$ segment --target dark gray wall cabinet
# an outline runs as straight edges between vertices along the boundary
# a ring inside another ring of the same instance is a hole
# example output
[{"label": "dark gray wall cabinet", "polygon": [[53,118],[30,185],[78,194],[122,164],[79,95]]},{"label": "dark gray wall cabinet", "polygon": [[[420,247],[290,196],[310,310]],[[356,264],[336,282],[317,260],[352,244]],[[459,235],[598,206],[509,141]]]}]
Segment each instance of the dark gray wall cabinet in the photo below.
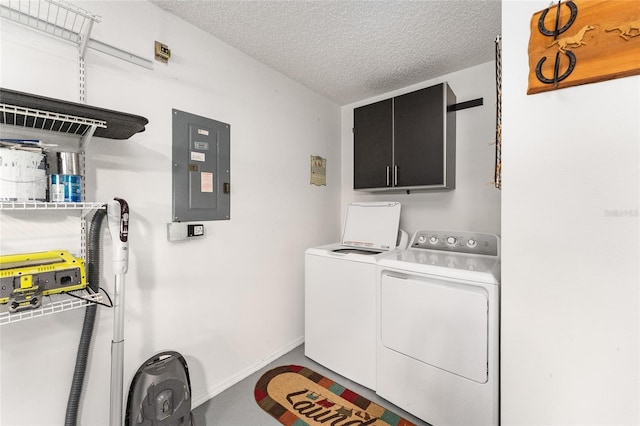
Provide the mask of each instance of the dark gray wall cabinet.
[{"label": "dark gray wall cabinet", "polygon": [[440,84],[360,107],[354,109],[354,189],[366,191],[398,191],[439,189],[444,190],[455,188],[455,111],[448,112],[447,107],[456,103],[455,95],[446,82]]}]

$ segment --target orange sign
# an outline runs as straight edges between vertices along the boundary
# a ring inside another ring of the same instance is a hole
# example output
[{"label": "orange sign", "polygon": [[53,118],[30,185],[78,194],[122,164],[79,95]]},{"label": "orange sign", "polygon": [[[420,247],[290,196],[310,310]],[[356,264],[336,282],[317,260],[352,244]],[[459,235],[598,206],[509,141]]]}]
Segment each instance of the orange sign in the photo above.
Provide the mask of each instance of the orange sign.
[{"label": "orange sign", "polygon": [[573,86],[640,74],[640,0],[574,0],[555,4],[546,9],[534,14],[531,20],[531,35],[529,43],[529,82],[527,94],[533,94]]}]

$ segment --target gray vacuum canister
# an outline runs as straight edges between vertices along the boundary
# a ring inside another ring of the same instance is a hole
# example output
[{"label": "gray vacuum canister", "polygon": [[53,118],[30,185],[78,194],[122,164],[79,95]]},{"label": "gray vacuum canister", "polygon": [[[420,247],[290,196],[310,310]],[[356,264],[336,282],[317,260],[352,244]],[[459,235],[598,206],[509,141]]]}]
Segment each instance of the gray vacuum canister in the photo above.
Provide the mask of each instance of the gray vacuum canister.
[{"label": "gray vacuum canister", "polygon": [[125,426],[141,425],[146,426],[194,426],[191,410],[191,389],[187,363],[183,356],[173,350],[157,354],[147,360],[137,371],[132,381],[128,397],[125,418]]}]

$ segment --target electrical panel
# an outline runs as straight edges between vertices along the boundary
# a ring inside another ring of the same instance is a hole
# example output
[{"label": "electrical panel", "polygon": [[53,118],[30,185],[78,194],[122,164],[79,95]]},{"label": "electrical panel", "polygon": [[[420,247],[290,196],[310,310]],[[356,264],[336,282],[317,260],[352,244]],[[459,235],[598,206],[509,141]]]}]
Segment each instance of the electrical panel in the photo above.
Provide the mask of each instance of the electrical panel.
[{"label": "electrical panel", "polygon": [[173,141],[172,158],[172,166],[173,222],[220,220],[230,220],[230,125],[222,122],[173,109],[172,132]]}]

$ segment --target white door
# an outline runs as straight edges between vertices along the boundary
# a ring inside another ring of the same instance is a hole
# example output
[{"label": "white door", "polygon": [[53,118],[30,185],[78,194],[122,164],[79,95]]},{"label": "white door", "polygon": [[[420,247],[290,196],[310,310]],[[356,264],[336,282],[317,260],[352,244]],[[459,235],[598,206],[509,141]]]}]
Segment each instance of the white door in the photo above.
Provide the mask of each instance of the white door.
[{"label": "white door", "polygon": [[431,366],[469,379],[479,383],[486,383],[488,379],[487,365],[488,355],[488,296],[484,288],[435,279],[416,277],[407,277],[384,271],[381,278],[380,305],[380,329],[382,344],[386,347]]}]

